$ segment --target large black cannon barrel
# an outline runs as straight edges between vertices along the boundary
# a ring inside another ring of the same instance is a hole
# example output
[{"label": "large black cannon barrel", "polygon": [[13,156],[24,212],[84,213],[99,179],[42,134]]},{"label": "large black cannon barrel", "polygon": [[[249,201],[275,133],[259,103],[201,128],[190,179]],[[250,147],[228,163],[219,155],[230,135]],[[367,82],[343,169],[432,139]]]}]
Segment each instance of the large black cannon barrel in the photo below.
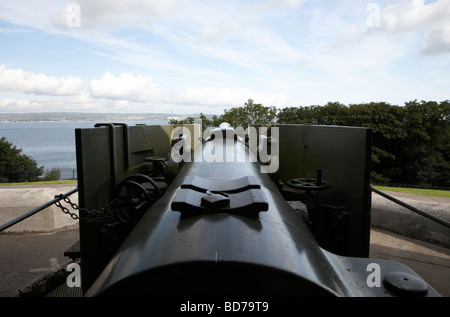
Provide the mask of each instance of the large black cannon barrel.
[{"label": "large black cannon barrel", "polygon": [[[337,256],[321,248],[298,213],[286,202],[275,185],[267,174],[261,174],[259,163],[249,160],[249,148],[237,138],[223,140],[217,137],[202,144],[203,157],[211,155],[212,147],[223,147],[223,160],[217,159],[213,162],[185,162],[166,192],[144,215],[87,292],[87,296],[306,296],[383,296],[387,294],[383,287],[367,288],[368,264],[375,262],[382,267],[381,278],[393,271],[399,271],[419,279],[415,273],[403,265],[389,261]],[[427,286],[428,296],[436,292]],[[242,162],[243,152],[247,158]]]}]

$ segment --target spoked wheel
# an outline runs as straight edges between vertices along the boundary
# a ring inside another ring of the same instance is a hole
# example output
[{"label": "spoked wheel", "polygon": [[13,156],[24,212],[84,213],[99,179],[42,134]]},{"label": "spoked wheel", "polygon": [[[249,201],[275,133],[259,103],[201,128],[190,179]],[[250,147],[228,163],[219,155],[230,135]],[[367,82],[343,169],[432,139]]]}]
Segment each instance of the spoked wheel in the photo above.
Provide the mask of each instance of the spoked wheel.
[{"label": "spoked wheel", "polygon": [[295,179],[291,179],[286,182],[286,185],[291,188],[298,190],[302,190],[308,193],[308,192],[315,191],[319,191],[327,189],[331,187],[332,186],[328,183],[321,181],[317,181],[317,179],[307,178],[297,178]]},{"label": "spoked wheel", "polygon": [[157,184],[148,176],[140,174],[132,175],[124,179],[115,189],[113,194],[113,198],[116,202],[117,209],[115,215],[122,223],[135,224],[154,202],[161,197],[161,192]]}]

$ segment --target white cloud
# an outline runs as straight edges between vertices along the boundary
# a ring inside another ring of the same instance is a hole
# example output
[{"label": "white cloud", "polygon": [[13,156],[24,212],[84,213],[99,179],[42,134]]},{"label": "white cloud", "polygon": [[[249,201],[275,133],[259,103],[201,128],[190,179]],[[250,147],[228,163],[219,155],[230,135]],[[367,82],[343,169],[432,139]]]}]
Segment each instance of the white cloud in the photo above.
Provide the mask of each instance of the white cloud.
[{"label": "white cloud", "polygon": [[91,98],[86,94],[82,94],[75,96],[61,97],[47,96],[35,98],[22,99],[14,98],[8,98],[0,99],[0,112],[37,112],[60,111],[83,111],[92,112],[96,110],[100,111],[102,105],[97,101]]},{"label": "white cloud", "polygon": [[426,55],[430,55],[443,53],[450,52],[450,27],[446,27],[441,29],[428,31],[425,35],[423,43],[423,47],[422,54]]},{"label": "white cloud", "polygon": [[56,5],[54,1],[45,0],[39,2],[39,5],[33,4],[29,1],[25,0],[18,0],[14,1],[0,1],[0,20],[22,26],[46,30],[50,31],[52,27],[48,19],[49,12],[54,12]]},{"label": "white cloud", "polygon": [[30,109],[30,101],[28,100],[20,100],[12,98],[6,98],[0,100],[0,111],[5,112],[28,112]]},{"label": "white cloud", "polygon": [[140,75],[135,76],[129,73],[123,73],[117,77],[108,72],[99,80],[93,80],[89,83],[90,95],[96,98],[114,99],[119,100],[144,101],[150,101],[161,94],[161,91],[158,85],[154,83],[152,77]]},{"label": "white cloud", "polygon": [[[403,0],[385,7],[379,12],[380,16],[380,26],[371,27],[366,20],[366,25],[358,25],[348,26],[346,32],[331,43],[331,47],[337,49],[345,48],[349,46],[360,47],[366,42],[382,36],[386,39],[385,44],[396,47],[399,41],[405,46],[409,46],[409,52],[404,52],[406,55],[420,51],[421,55],[431,55],[450,52],[450,0],[437,0],[433,2],[422,0]],[[340,25],[345,25],[345,21],[341,21]],[[422,45],[420,48],[420,39],[422,39]],[[376,14],[369,11],[368,14]]]},{"label": "white cloud", "polygon": [[423,54],[434,54],[446,52],[450,52],[450,0],[438,0],[432,3],[428,3],[424,0],[413,0],[409,1],[404,1],[386,7],[382,12],[382,25],[385,30],[389,32],[403,32],[420,31],[425,32],[422,51]]},{"label": "white cloud", "polygon": [[4,65],[0,65],[0,91],[10,91],[31,94],[46,95],[61,96],[78,94],[84,90],[84,81],[79,77],[68,76],[66,77],[60,77],[48,76],[44,74],[38,74],[20,69],[9,69]]},{"label": "white cloud", "polygon": [[27,33],[28,31],[28,30],[21,28],[10,28],[12,27],[6,28],[0,27],[0,34],[10,34]]},{"label": "white cloud", "polygon": [[264,0],[257,4],[262,8],[274,9],[293,8],[298,8],[302,6],[305,1],[306,0]]},{"label": "white cloud", "polygon": [[88,94],[84,93],[74,96],[60,97],[48,96],[33,98],[21,99],[21,95],[10,98],[6,98],[0,99],[0,112],[55,112],[100,112],[138,112],[142,111],[149,112],[142,103],[131,102],[127,100],[116,100],[98,99],[94,98]]},{"label": "white cloud", "polygon": [[[161,17],[173,8],[178,2],[178,0],[154,0],[150,1],[142,0],[127,1],[117,0],[98,0],[94,1],[88,0],[79,0],[75,2],[79,5],[76,13],[79,13],[80,25],[82,29],[87,29],[122,26],[140,26],[151,25],[152,22],[151,17]],[[58,29],[68,29],[67,20],[75,12],[70,10],[69,3],[50,16],[52,22]]]},{"label": "white cloud", "polygon": [[438,29],[442,27],[449,26],[450,22],[449,18],[450,14],[450,0],[438,0],[432,3],[425,3],[425,0],[412,0],[408,1],[402,1],[393,5],[388,6],[382,10],[382,25],[389,31],[407,31],[425,29]]},{"label": "white cloud", "polygon": [[[7,69],[3,64],[0,68],[0,86],[2,91],[13,91],[12,98],[5,95],[0,100],[0,112],[7,112],[72,111],[101,112],[132,112],[147,111],[164,112],[169,107],[175,107],[175,111],[182,112],[193,111],[201,109],[215,113],[221,113],[221,109],[229,107],[240,106],[250,98],[266,105],[283,106],[287,99],[286,95],[275,93],[268,91],[261,92],[248,88],[223,87],[201,86],[202,85],[166,89],[162,90],[152,77],[139,74],[123,73],[117,76],[107,72],[101,78],[91,80],[89,84],[89,93],[85,92],[83,81],[70,77],[57,78],[41,74],[36,74],[18,69]],[[28,97],[25,95],[32,93],[43,97]]]},{"label": "white cloud", "polygon": [[221,88],[202,86],[191,86],[193,87],[188,87],[181,91],[168,95],[164,98],[164,102],[176,104],[197,105],[202,105],[228,107],[228,106],[232,107],[242,105],[250,98],[254,99],[257,103],[262,103],[266,105],[284,105],[287,99],[286,95],[271,93],[261,93],[250,89],[244,88],[225,87]]},{"label": "white cloud", "polygon": [[213,25],[204,27],[201,32],[200,38],[200,42],[203,43],[208,43],[215,42],[219,41],[228,34],[231,28],[222,21],[220,23]]},{"label": "white cloud", "polygon": [[[83,74],[86,82],[77,77],[56,77],[13,69],[0,68],[0,91],[11,91],[16,93],[0,93],[1,109],[11,107],[43,109],[46,101],[51,109],[65,109],[69,111],[83,107],[92,111],[164,111],[173,106],[173,111],[219,113],[223,107],[241,106],[249,98],[266,105],[285,106],[287,102],[308,104],[323,103],[331,99],[345,102],[346,96],[386,96],[391,93],[396,98],[414,98],[417,91],[431,91],[438,81],[446,79],[449,65],[445,55],[420,58],[417,53],[432,55],[450,51],[450,0],[379,0],[381,27],[370,28],[367,23],[366,3],[358,0],[342,1],[269,0],[233,1],[124,0],[74,1],[42,0],[38,5],[27,0],[0,1],[0,21],[6,22],[0,29],[4,39],[24,40],[23,45],[34,49],[33,41],[27,42],[27,38],[43,39],[42,46],[36,52],[43,55],[28,55],[22,67],[38,62],[56,69],[74,69],[66,61],[83,56],[91,65],[101,57],[101,62],[75,70],[77,75]],[[72,2],[79,3],[81,28],[68,28],[66,5]],[[11,49],[0,53],[0,64],[20,63],[24,56],[11,57]],[[45,49],[53,52],[47,56],[67,56],[64,62],[48,60]],[[398,88],[389,90],[383,86],[406,87],[400,97]],[[37,98],[20,94],[42,94],[50,98]],[[437,60],[443,63],[438,67],[427,63]],[[424,76],[438,70],[439,76]],[[52,98],[66,94],[71,98]],[[89,53],[95,58],[89,60]]]}]

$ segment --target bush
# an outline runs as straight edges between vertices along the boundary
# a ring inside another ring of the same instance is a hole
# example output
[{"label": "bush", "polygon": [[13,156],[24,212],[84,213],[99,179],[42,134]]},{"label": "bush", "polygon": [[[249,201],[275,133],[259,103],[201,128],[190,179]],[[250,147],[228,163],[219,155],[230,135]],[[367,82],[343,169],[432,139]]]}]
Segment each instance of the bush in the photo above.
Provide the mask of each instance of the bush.
[{"label": "bush", "polygon": [[38,178],[43,172],[44,166],[38,167],[36,161],[32,158],[22,153],[21,155],[22,149],[18,149],[4,137],[0,138],[0,182],[4,183],[17,182],[30,182],[38,180]]},{"label": "bush", "polygon": [[57,168],[52,168],[52,169],[47,171],[43,179],[45,181],[53,181],[60,180],[61,178],[61,169]]}]

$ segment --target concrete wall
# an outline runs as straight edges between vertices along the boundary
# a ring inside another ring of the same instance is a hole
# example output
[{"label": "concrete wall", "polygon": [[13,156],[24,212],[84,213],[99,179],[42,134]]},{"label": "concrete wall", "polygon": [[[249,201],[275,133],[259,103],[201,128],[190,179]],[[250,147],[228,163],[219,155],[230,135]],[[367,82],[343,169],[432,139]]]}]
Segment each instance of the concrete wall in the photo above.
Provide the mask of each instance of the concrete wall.
[{"label": "concrete wall", "polygon": [[[408,237],[441,245],[446,247],[450,247],[450,229],[434,221],[409,210],[375,193],[372,193],[372,199],[371,222],[372,227],[383,229],[389,231]],[[450,199],[427,196],[411,195],[389,192],[388,194],[414,207],[427,212],[445,220],[450,221]]]},{"label": "concrete wall", "polygon": [[[54,187],[26,188],[5,186],[0,188],[0,224],[2,225],[54,199],[55,195],[66,193],[75,188],[75,185],[68,184],[72,187]],[[78,220],[74,220],[70,216],[63,213],[62,210],[53,205],[39,212],[2,232],[50,232],[65,228],[78,226]],[[78,195],[75,193],[69,197],[73,202],[78,203]],[[72,212],[78,213],[71,208],[71,206],[62,201],[61,203],[65,206]]]},{"label": "concrete wall", "polygon": [[[373,192],[372,196],[371,227],[387,230],[408,237],[441,245],[450,248],[450,229],[394,203]],[[48,187],[28,188],[21,186],[14,187],[10,186],[0,187],[0,224],[4,224],[53,199],[55,195],[68,192],[77,186],[70,184],[66,187]],[[65,228],[78,226],[78,220],[73,220],[70,216],[65,214],[57,206],[52,205],[46,209],[7,229],[3,232],[14,232],[18,233],[29,232],[51,232]],[[443,199],[426,196],[409,195],[389,192],[387,193],[415,207],[433,214],[450,222],[450,199]],[[69,197],[73,202],[78,203],[78,194],[76,193]],[[72,212],[79,214],[67,204],[62,202]]]}]

